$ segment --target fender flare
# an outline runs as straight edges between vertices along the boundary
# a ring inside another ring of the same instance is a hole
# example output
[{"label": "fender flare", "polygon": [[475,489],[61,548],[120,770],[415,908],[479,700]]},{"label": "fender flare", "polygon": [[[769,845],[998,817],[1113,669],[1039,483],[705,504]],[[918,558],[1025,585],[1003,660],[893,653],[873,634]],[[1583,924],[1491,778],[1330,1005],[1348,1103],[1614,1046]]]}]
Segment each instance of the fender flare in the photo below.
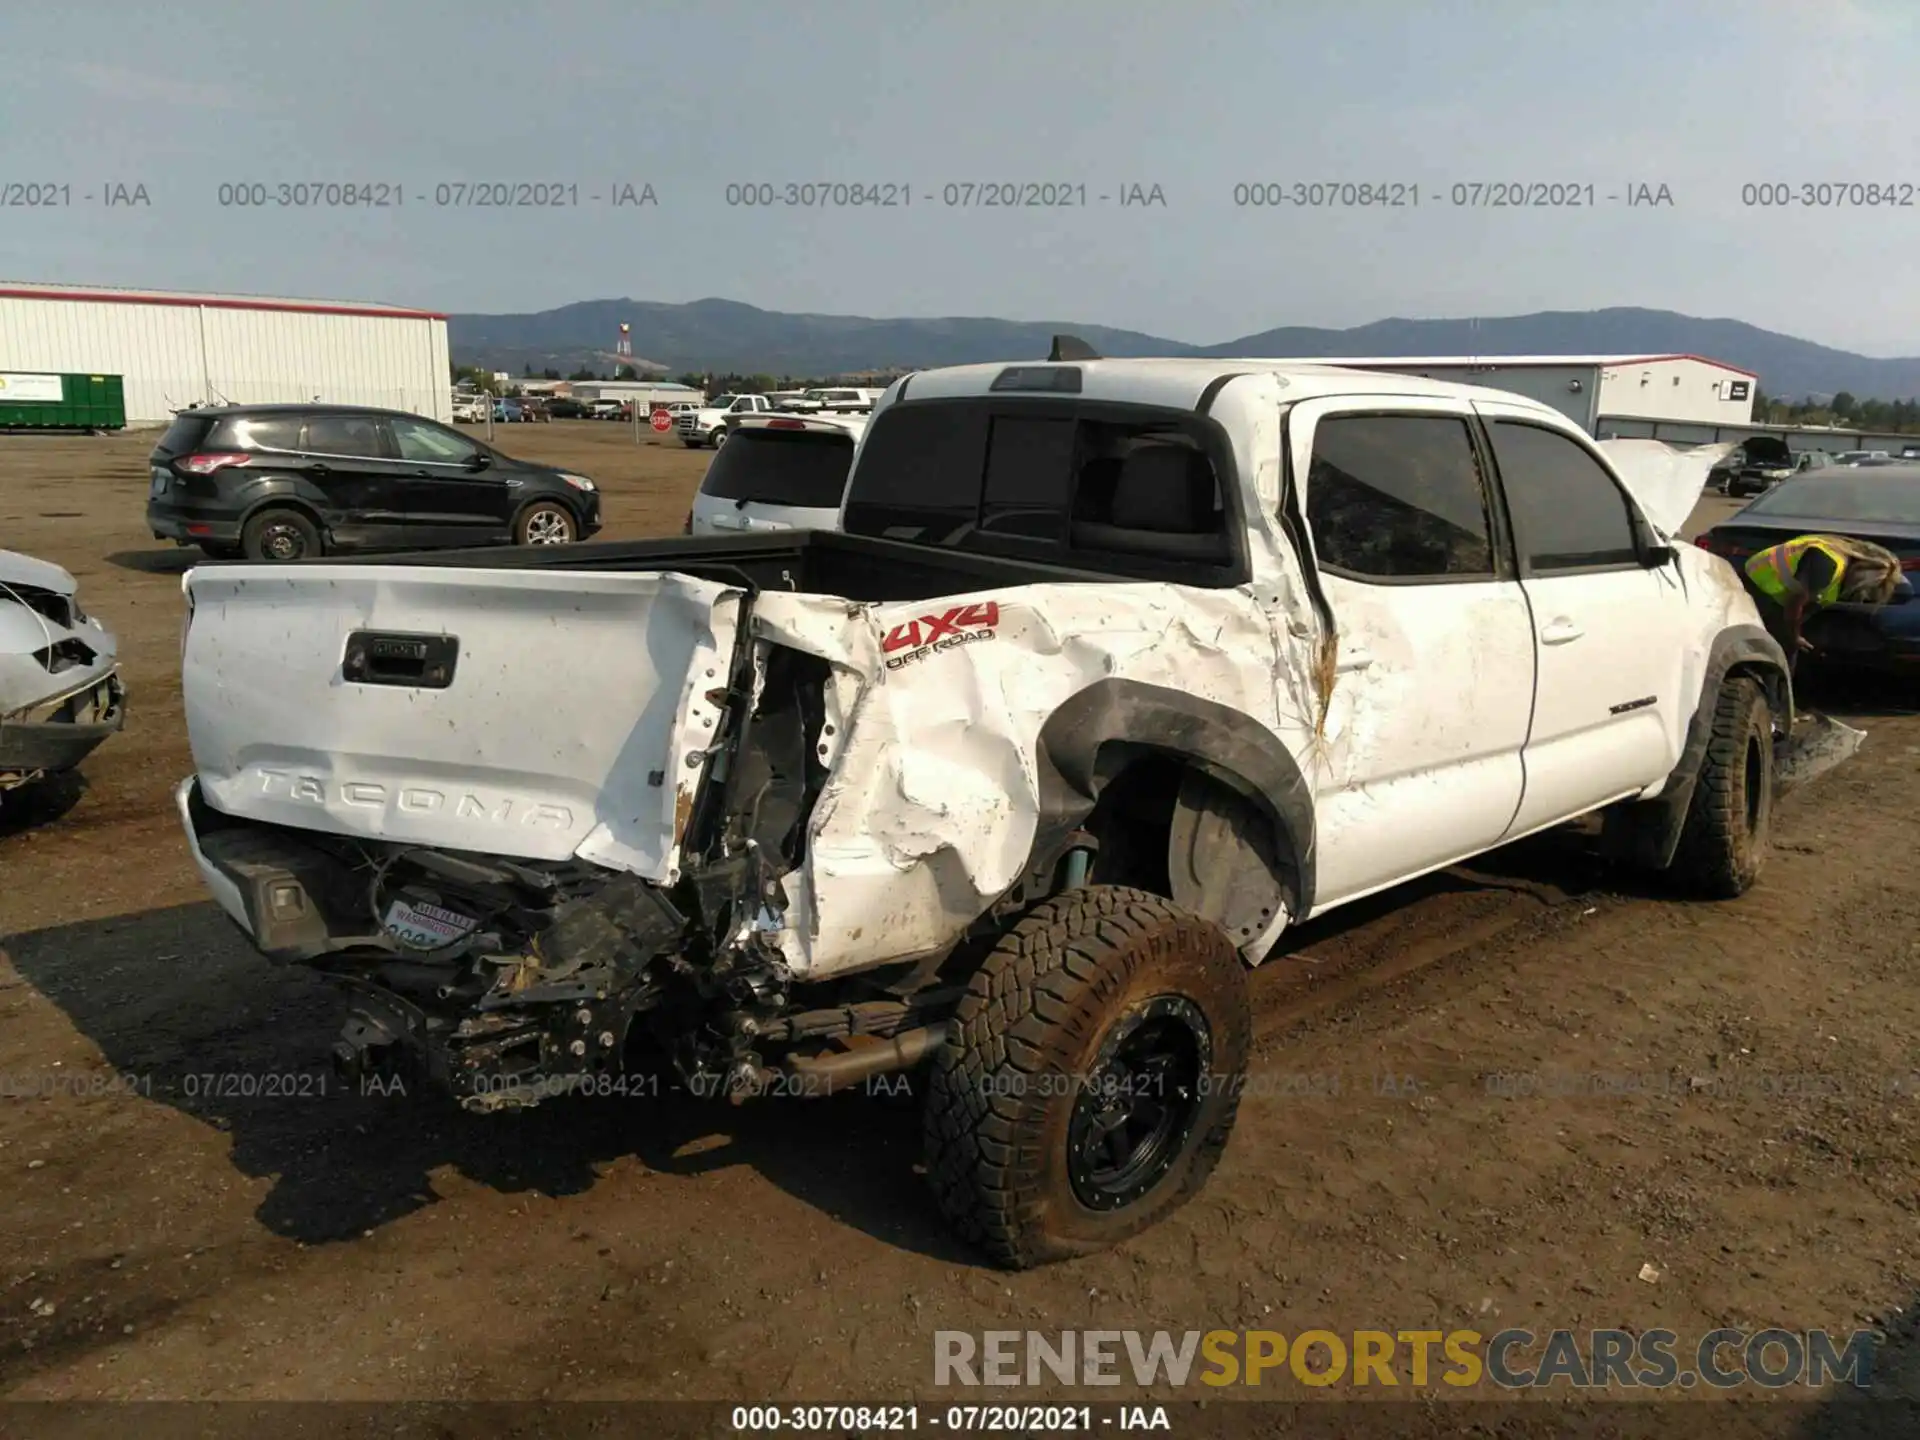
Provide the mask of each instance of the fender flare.
[{"label": "fender flare", "polygon": [[[1296,918],[1311,908],[1314,890],[1315,818],[1311,791],[1300,768],[1280,737],[1247,714],[1175,689],[1112,676],[1087,685],[1056,708],[1040,729],[1036,747],[1040,815],[1026,873],[1028,887],[1045,884],[1107,785],[1139,759],[1157,755],[1183,762],[1189,769],[1174,815],[1174,844],[1198,842],[1200,829],[1212,821],[1229,827],[1225,839],[1233,843],[1233,859],[1215,875],[1189,877],[1187,886],[1217,901],[1252,882],[1265,881],[1237,901],[1249,913],[1213,915],[1239,944],[1249,943],[1261,928],[1253,916],[1264,891],[1269,913],[1276,899]],[[1176,891],[1183,882],[1170,855]],[[1266,825],[1245,825],[1250,816]]]},{"label": "fender flare", "polygon": [[1602,838],[1603,852],[1613,859],[1627,860],[1654,870],[1666,870],[1673,862],[1709,742],[1718,696],[1731,673],[1751,673],[1763,685],[1778,728],[1790,734],[1795,718],[1788,657],[1775,639],[1761,626],[1739,623],[1720,632],[1714,639],[1682,751],[1662,794],[1649,800],[1616,807],[1606,814]]}]

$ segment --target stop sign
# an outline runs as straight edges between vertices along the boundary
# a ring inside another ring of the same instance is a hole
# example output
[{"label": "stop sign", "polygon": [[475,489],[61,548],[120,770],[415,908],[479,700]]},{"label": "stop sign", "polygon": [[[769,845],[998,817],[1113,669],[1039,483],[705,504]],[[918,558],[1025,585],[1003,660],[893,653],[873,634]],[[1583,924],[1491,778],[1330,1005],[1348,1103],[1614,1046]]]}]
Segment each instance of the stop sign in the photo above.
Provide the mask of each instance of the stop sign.
[{"label": "stop sign", "polygon": [[662,408],[652,411],[650,418],[650,424],[652,429],[657,432],[664,432],[671,428],[672,418],[668,410]]}]

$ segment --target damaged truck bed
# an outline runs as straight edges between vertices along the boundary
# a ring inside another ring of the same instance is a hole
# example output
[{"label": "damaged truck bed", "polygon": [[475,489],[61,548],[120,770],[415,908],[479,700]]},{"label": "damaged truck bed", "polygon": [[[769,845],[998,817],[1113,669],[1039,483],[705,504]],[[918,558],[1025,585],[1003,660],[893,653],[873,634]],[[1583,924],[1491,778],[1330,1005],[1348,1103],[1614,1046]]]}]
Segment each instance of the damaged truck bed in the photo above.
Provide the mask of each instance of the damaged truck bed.
[{"label": "damaged truck bed", "polygon": [[196,773],[178,788],[180,810],[205,883],[265,956],[326,971],[356,996],[335,1057],[349,1075],[412,1067],[480,1109],[671,1079],[703,1094],[818,1094],[895,1070],[925,1067],[928,1167],[938,1203],[961,1233],[1016,1267],[1088,1251],[1142,1230],[1200,1188],[1230,1134],[1251,1035],[1243,975],[1297,921],[1581,814],[1603,810],[1611,849],[1719,897],[1750,886],[1765,854],[1775,741],[1792,727],[1785,661],[1726,563],[1670,539],[1703,477],[1599,449],[1547,406],[1473,387],[1271,361],[1089,360],[921,372],[887,392],[856,455],[838,530],[190,571],[182,679]]}]

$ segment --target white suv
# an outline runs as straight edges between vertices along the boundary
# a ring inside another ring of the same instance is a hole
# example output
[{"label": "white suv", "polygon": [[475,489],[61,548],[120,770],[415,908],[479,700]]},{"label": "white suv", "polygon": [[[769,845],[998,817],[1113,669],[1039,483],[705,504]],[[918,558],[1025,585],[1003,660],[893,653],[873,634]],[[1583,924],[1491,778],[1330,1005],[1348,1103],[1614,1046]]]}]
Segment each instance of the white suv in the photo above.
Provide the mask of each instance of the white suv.
[{"label": "white suv", "polygon": [[752,416],[728,421],[729,438],[710,463],[688,517],[684,532],[696,535],[763,530],[834,529],[857,443],[865,429],[865,417]]}]

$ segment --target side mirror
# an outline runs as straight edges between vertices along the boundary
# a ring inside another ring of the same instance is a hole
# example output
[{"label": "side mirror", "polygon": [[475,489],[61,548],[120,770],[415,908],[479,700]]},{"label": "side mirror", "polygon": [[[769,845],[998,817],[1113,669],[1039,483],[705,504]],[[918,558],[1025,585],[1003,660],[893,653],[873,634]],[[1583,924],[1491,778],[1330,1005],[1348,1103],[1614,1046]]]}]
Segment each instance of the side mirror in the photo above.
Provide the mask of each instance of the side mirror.
[{"label": "side mirror", "polygon": [[1650,567],[1658,568],[1674,563],[1678,555],[1678,548],[1665,543],[1654,543],[1647,548],[1647,560]]}]

